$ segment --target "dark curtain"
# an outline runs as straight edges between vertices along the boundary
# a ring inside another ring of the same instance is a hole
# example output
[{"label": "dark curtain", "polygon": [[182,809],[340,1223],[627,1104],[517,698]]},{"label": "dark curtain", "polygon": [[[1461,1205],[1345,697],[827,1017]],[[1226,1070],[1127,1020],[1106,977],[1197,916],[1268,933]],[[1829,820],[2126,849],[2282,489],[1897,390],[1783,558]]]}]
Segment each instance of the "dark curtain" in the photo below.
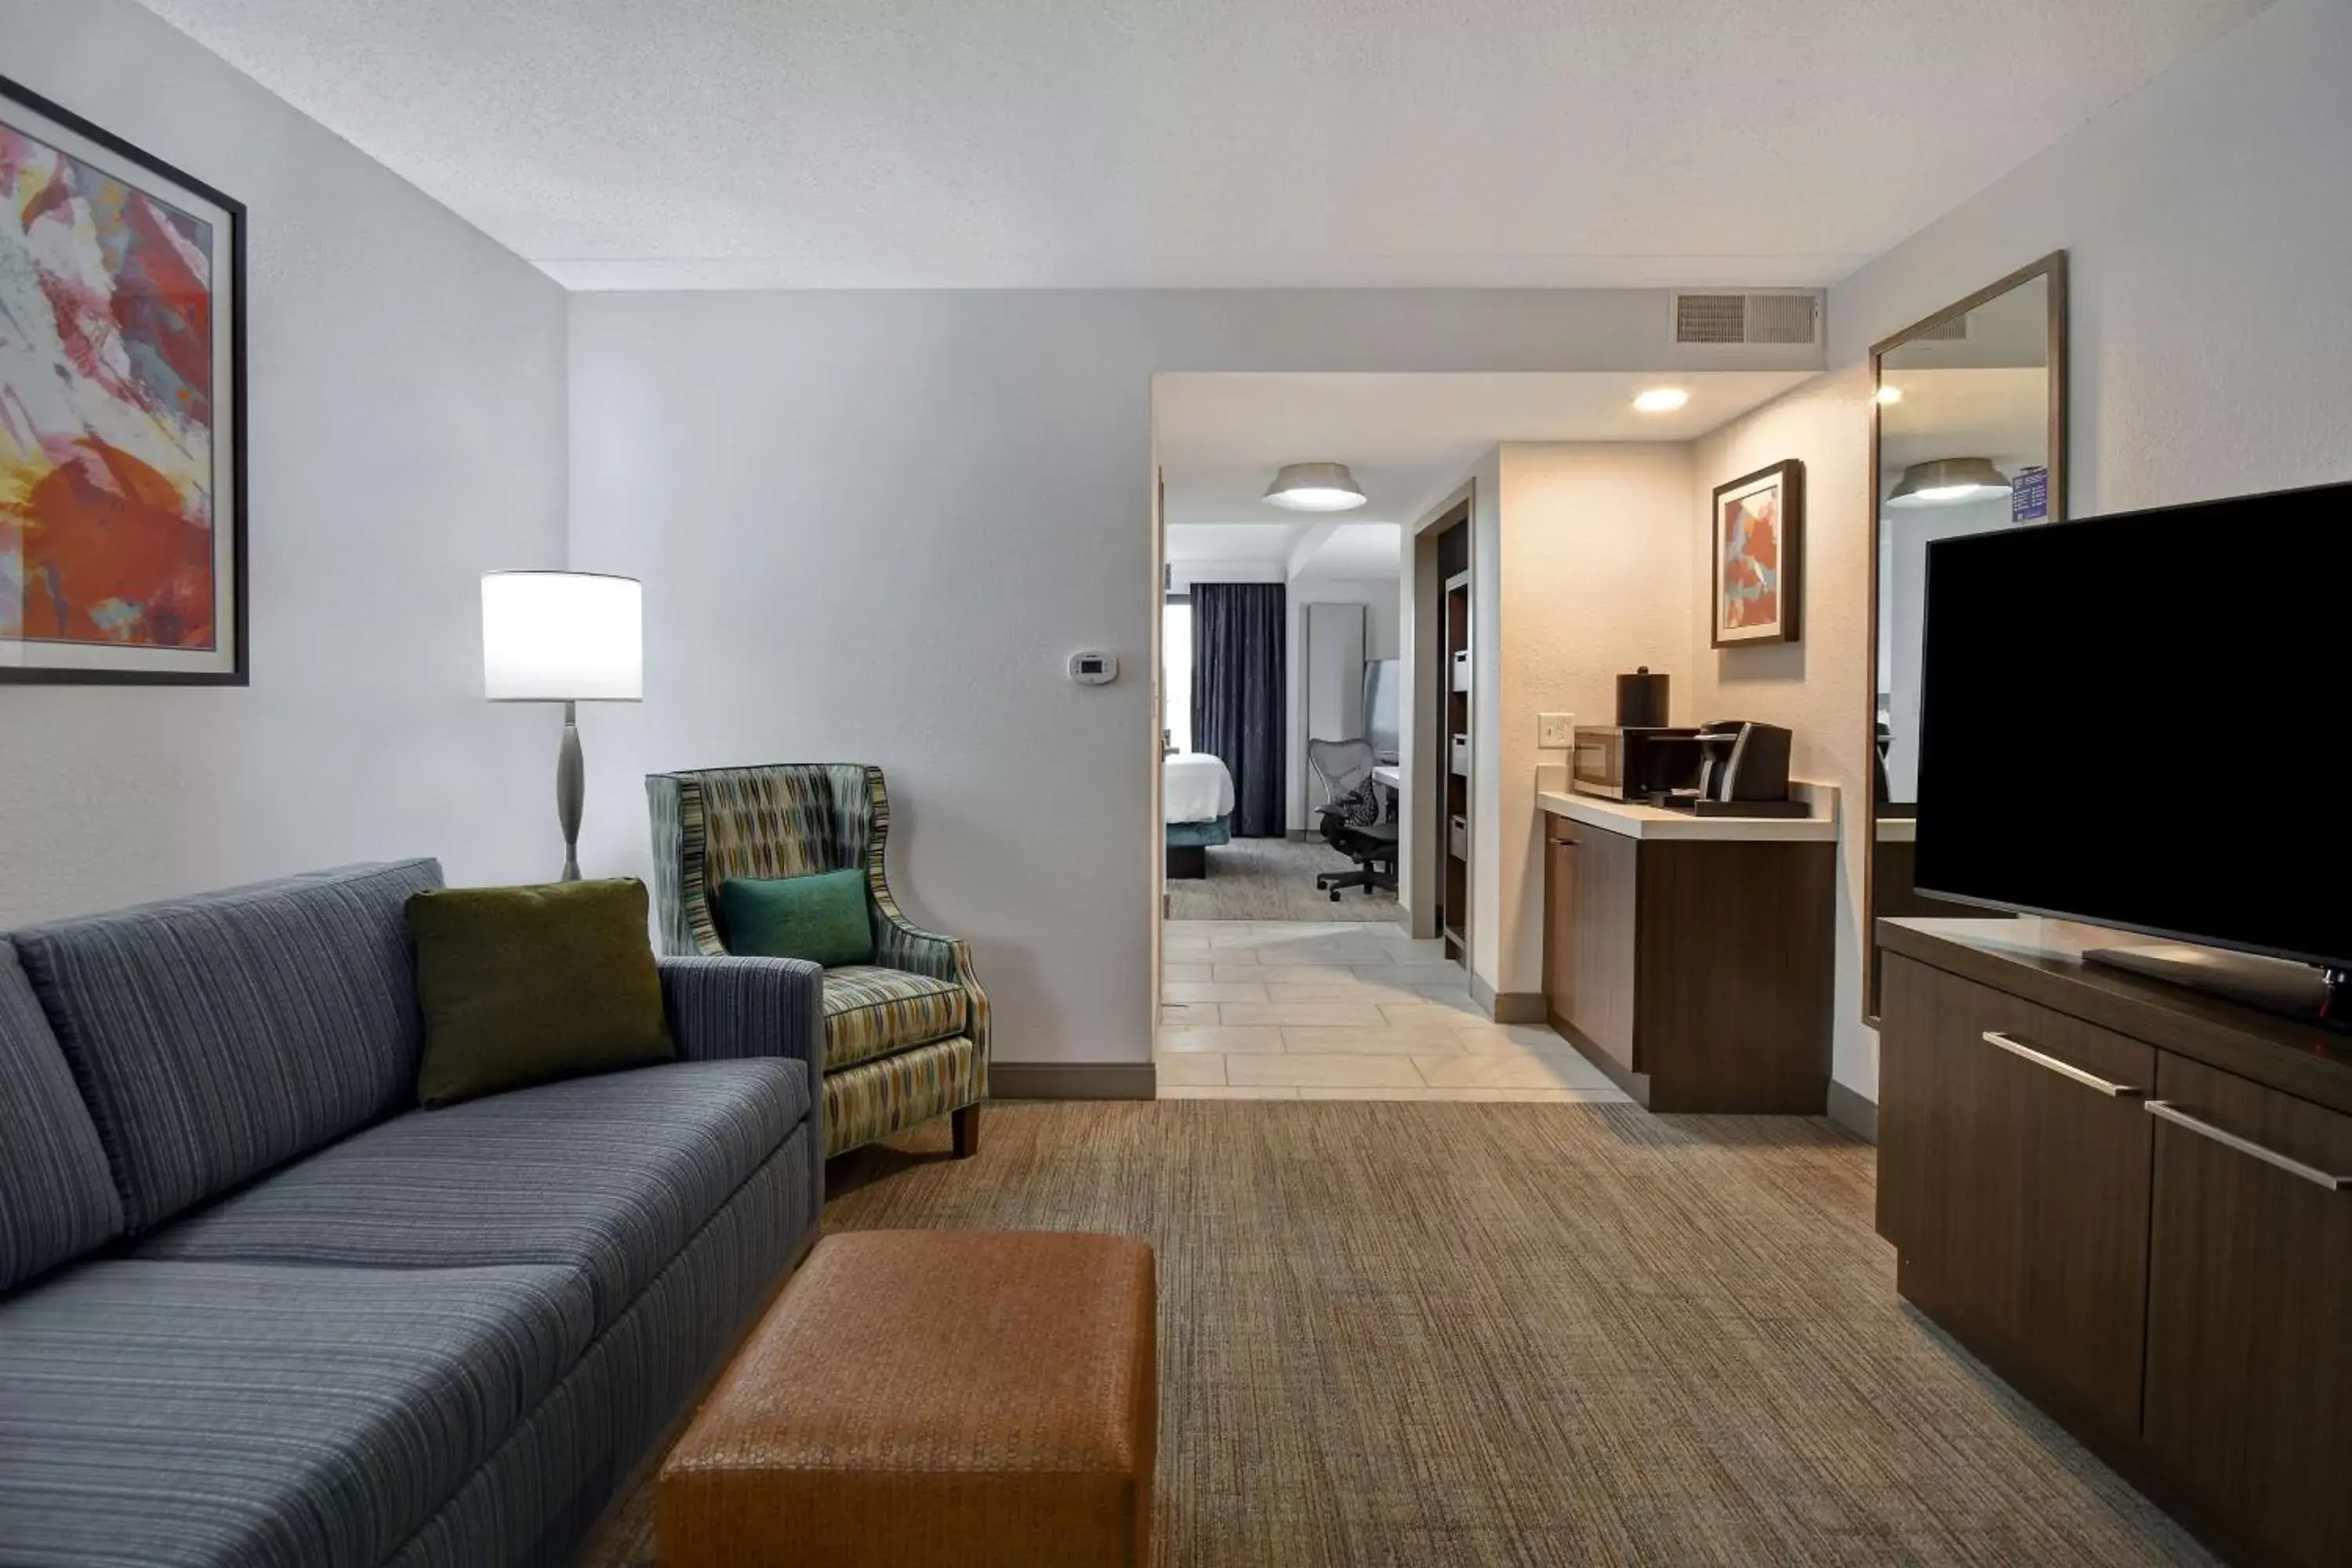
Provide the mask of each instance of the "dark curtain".
[{"label": "dark curtain", "polygon": [[1287,828],[1284,797],[1286,766],[1286,588],[1278,584],[1196,584],[1192,587],[1193,654],[1192,709],[1194,750],[1220,757],[1233,774],[1237,799],[1231,830],[1239,837],[1282,837]]}]

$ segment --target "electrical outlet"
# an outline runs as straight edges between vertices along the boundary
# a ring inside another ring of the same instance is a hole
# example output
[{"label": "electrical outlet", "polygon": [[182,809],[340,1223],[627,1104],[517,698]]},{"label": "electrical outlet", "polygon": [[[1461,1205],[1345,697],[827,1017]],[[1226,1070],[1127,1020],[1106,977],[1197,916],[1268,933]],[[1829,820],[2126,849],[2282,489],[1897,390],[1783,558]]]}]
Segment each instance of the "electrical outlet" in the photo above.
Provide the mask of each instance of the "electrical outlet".
[{"label": "electrical outlet", "polygon": [[1574,714],[1562,712],[1543,712],[1538,714],[1538,749],[1568,749],[1573,745]]}]

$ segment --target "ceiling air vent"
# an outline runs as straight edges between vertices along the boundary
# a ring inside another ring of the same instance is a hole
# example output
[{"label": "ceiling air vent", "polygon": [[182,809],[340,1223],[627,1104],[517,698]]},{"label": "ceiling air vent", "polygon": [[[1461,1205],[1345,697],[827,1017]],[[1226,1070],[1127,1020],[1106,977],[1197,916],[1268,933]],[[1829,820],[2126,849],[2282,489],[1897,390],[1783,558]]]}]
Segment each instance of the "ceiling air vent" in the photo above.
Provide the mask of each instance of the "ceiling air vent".
[{"label": "ceiling air vent", "polygon": [[1915,342],[1962,342],[1968,339],[1968,314],[1964,312],[1927,329],[1909,334],[1909,340]]},{"label": "ceiling air vent", "polygon": [[1674,341],[1678,344],[1759,344],[1811,345],[1820,340],[1820,296],[1806,291],[1677,292],[1674,296]]}]

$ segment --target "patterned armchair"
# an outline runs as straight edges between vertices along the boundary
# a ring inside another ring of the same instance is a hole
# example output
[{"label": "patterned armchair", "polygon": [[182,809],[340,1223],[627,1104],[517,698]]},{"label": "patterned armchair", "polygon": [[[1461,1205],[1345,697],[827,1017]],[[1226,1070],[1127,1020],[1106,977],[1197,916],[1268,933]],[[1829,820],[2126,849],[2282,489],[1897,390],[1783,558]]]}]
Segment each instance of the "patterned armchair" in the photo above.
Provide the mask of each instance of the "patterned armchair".
[{"label": "patterned armchair", "polygon": [[908,923],[894,902],[884,875],[889,807],[881,770],[866,764],[786,764],[648,775],[662,949],[670,955],[724,955],[727,951],[717,925],[718,889],[730,877],[778,878],[863,867],[876,949],[871,963],[833,968],[824,973],[824,1113],[827,1155],[859,1146],[941,1114],[954,1112],[954,1151],[961,1157],[977,1151],[979,1107],[988,1095],[989,1008],[963,941],[920,931]]}]

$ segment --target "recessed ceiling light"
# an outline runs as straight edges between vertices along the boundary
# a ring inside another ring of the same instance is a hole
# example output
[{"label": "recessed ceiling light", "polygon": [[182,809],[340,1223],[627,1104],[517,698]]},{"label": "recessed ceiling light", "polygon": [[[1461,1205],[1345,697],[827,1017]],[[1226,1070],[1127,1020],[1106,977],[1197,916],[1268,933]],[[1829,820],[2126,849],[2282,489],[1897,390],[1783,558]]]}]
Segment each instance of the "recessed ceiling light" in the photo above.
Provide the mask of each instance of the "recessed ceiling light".
[{"label": "recessed ceiling light", "polygon": [[1884,385],[1875,393],[1875,401],[1882,405],[1892,405],[1900,403],[1904,395],[1902,388],[1893,385]]},{"label": "recessed ceiling light", "polygon": [[1678,410],[1687,403],[1690,394],[1685,389],[1675,387],[1660,387],[1642,391],[1633,401],[1633,408],[1643,413],[1664,413]]},{"label": "recessed ceiling light", "polygon": [[1262,499],[1268,504],[1297,511],[1331,512],[1351,510],[1366,505],[1367,498],[1345,465],[1327,462],[1293,463],[1282,467]]}]

